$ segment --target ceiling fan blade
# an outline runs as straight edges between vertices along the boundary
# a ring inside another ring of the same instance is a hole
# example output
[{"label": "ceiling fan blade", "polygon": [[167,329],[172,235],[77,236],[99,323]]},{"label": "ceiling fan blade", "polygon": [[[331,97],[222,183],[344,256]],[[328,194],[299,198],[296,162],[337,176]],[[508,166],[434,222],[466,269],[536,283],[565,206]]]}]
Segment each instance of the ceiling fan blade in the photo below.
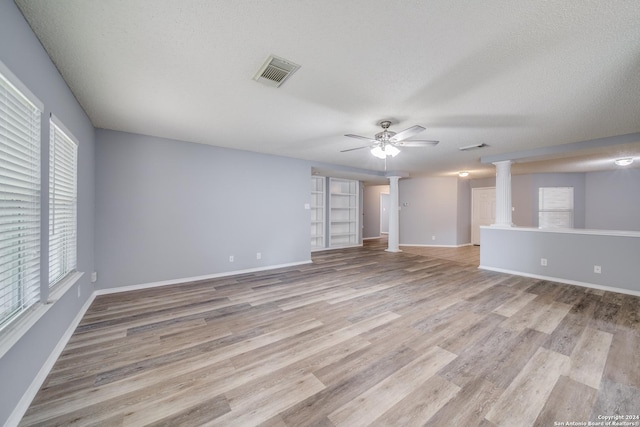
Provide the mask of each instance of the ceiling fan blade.
[{"label": "ceiling fan blade", "polygon": [[396,134],[391,138],[390,139],[391,142],[396,142],[404,140],[421,132],[425,130],[425,128],[421,126],[417,125],[415,125]]},{"label": "ceiling fan blade", "polygon": [[427,140],[407,140],[399,142],[393,144],[399,147],[425,147],[438,145],[439,141]]},{"label": "ceiling fan blade", "polygon": [[353,138],[360,139],[368,141],[372,143],[377,143],[378,141],[374,139],[357,135],[351,134],[347,134],[343,136],[345,136]]},{"label": "ceiling fan blade", "polygon": [[365,146],[349,149],[339,151],[342,152],[346,152],[358,150],[366,148],[370,148],[372,146],[368,145],[366,146]]}]

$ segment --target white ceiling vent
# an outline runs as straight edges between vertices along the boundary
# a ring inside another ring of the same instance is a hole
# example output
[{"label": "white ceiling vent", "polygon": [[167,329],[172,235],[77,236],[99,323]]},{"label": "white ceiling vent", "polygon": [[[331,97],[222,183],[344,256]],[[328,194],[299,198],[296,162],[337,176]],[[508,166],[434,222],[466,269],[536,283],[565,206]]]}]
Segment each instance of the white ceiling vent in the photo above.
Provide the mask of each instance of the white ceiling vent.
[{"label": "white ceiling vent", "polygon": [[254,77],[254,80],[261,82],[270,86],[278,87],[282,85],[300,66],[292,62],[276,56],[274,55],[270,55]]},{"label": "white ceiling vent", "polygon": [[488,144],[484,143],[478,143],[480,144],[475,144],[463,147],[459,147],[459,150],[462,151],[468,151],[488,147]]}]

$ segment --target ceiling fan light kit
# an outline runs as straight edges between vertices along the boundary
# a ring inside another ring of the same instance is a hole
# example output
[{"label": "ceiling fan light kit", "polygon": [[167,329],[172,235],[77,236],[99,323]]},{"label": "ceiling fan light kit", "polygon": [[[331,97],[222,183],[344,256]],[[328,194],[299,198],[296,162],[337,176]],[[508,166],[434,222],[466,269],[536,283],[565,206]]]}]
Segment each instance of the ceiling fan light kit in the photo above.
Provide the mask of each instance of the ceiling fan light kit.
[{"label": "ceiling fan light kit", "polygon": [[462,178],[469,176],[469,172],[467,171],[462,171],[458,173],[459,177],[464,177]]},{"label": "ceiling fan light kit", "polygon": [[376,146],[371,149],[371,154],[380,159],[384,159],[388,156],[394,157],[401,153],[399,149],[392,145],[387,145],[383,147],[381,146]]}]

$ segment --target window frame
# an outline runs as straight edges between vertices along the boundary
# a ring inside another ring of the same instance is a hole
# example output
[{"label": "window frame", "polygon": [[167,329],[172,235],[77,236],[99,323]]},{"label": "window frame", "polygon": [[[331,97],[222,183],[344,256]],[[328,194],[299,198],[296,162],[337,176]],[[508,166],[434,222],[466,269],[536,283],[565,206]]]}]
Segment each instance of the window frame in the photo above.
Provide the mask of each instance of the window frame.
[{"label": "window frame", "polygon": [[[7,113],[0,116],[0,148],[3,153],[0,157],[2,183],[5,191],[13,186],[16,196],[11,196],[11,191],[6,191],[4,201],[0,194],[0,204],[9,212],[14,211],[14,219],[9,215],[2,215],[3,231],[14,234],[13,238],[0,240],[0,254],[2,254],[2,266],[6,266],[15,262],[6,260],[6,254],[23,258],[17,265],[4,272],[16,270],[16,274],[8,274],[9,283],[0,283],[0,331],[41,301],[40,283],[41,279],[42,187],[42,130],[41,125],[44,106],[0,60],[0,111]],[[24,215],[30,217],[26,225],[17,229],[11,225],[25,222],[26,218],[18,218]],[[15,185],[8,184],[12,179]],[[15,108],[11,108],[11,102]]]},{"label": "window frame", "polygon": [[77,271],[77,199],[78,152],[79,142],[55,115],[51,115],[49,122],[50,135],[49,140],[49,171],[48,194],[49,199],[48,228],[49,239],[48,246],[48,286],[52,288],[63,281],[71,274]]},{"label": "window frame", "polygon": [[[566,186],[539,187],[538,192],[538,228],[543,229],[574,228],[574,218],[575,196],[574,187]],[[570,193],[570,198],[566,196]]]}]

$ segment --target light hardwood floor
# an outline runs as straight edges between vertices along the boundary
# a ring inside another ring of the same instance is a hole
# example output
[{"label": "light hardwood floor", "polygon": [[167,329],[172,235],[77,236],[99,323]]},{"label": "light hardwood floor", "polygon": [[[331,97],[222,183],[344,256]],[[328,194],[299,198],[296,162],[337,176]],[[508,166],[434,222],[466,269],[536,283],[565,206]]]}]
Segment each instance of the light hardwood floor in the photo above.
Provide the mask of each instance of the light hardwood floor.
[{"label": "light hardwood floor", "polygon": [[404,252],[425,256],[433,258],[444,259],[460,263],[473,265],[477,267],[480,263],[480,246],[470,245],[469,246],[455,247],[430,247],[408,246],[400,246],[401,250]]},{"label": "light hardwood floor", "polygon": [[47,425],[126,426],[130,425],[349,426],[371,425],[492,426],[554,426],[554,422],[598,420],[598,416],[640,415],[640,298],[480,270],[473,265],[409,253],[387,253],[379,241],[368,241],[365,247],[315,253],[313,264],[188,284],[96,297],[22,421],[24,426]]}]

